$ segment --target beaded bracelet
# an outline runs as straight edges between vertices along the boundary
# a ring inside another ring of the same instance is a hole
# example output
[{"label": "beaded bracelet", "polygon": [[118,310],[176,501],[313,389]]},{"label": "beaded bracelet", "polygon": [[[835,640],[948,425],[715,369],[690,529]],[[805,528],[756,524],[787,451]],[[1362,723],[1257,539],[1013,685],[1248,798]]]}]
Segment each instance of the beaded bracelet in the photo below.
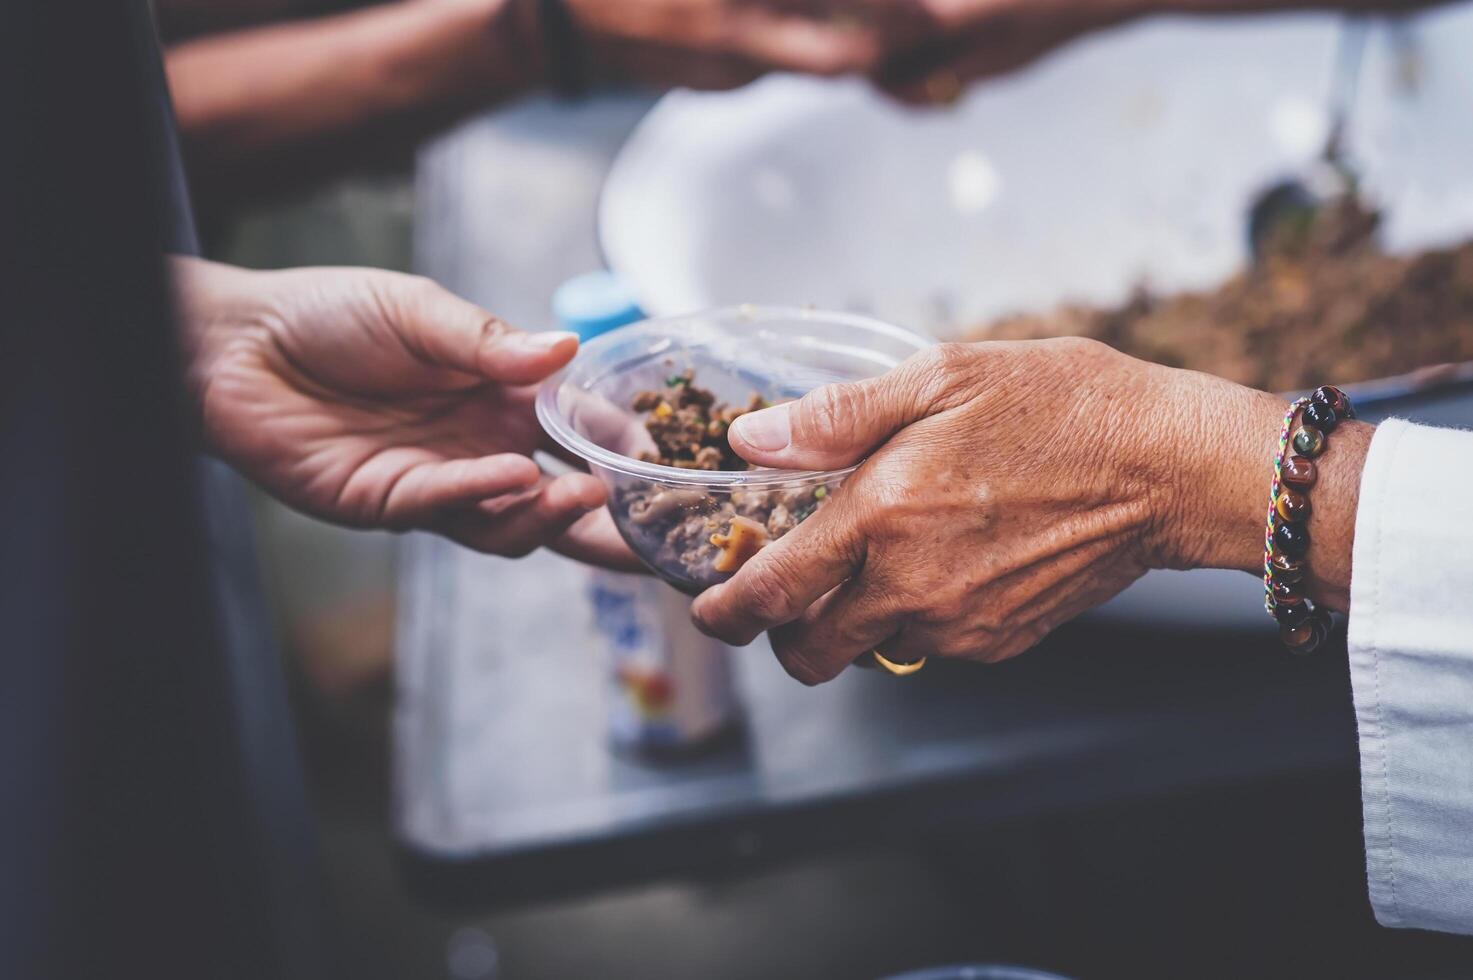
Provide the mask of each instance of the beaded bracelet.
[{"label": "beaded bracelet", "polygon": [[1329,635],[1332,623],[1328,610],[1318,608],[1302,593],[1301,584],[1308,571],[1304,560],[1311,542],[1306,524],[1311,512],[1308,493],[1318,478],[1314,459],[1324,453],[1329,435],[1340,421],[1356,417],[1350,399],[1339,388],[1327,385],[1294,402],[1283,418],[1275,460],[1266,525],[1264,559],[1265,610],[1280,624],[1280,638],[1293,653],[1308,654],[1317,649]]}]

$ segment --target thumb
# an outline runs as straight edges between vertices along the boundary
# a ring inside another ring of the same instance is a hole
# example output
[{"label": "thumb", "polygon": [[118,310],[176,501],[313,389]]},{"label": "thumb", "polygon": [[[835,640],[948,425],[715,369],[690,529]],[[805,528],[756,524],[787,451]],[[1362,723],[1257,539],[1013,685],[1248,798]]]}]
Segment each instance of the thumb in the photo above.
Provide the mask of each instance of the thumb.
[{"label": "thumb", "polygon": [[397,326],[407,346],[430,366],[448,368],[503,384],[522,385],[536,383],[565,365],[577,351],[578,339],[574,333],[559,331],[531,333],[518,330],[476,305],[457,296],[427,279],[408,279],[413,285],[401,293]]},{"label": "thumb", "polygon": [[839,468],[857,463],[898,431],[927,414],[906,372],[898,369],[877,378],[857,382],[833,384],[813,390],[799,400],[740,416],[731,424],[728,437],[733,450],[753,464],[787,469],[820,470]]}]

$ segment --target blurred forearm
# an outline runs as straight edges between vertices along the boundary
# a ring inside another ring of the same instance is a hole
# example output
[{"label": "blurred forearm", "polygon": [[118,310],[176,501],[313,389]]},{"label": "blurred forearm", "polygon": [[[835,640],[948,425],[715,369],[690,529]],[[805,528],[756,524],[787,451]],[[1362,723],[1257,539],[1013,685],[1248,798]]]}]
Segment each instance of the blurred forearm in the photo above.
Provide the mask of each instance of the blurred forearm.
[{"label": "blurred forearm", "polygon": [[252,184],[309,171],[326,172],[351,162],[368,148],[400,147],[473,107],[527,89],[539,71],[535,27],[524,14],[525,6],[508,0],[403,0],[339,15],[260,27],[195,39],[170,48],[166,61],[184,144],[198,188],[208,196],[220,188],[250,192]]},{"label": "blurred forearm", "polygon": [[1247,13],[1295,10],[1336,10],[1390,13],[1400,11],[1410,11],[1444,4],[1451,0],[1127,0],[1135,3],[1140,13]]}]

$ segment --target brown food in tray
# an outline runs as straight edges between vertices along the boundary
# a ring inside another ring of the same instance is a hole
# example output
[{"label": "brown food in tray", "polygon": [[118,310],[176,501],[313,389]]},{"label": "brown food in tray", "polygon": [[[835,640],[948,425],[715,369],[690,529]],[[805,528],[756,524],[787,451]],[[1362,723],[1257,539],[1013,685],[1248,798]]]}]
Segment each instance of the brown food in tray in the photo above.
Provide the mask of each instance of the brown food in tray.
[{"label": "brown food in tray", "polygon": [[1012,340],[1074,335],[1090,337],[1147,360],[1207,372],[1264,390],[1287,391],[1396,375],[1432,364],[1473,360],[1473,242],[1406,256],[1388,255],[1376,243],[1380,214],[1347,197],[1279,227],[1260,261],[1213,290],[1162,296],[1140,286],[1125,304],[1111,309],[1067,304],[1047,313],[1009,316],[967,331],[967,340]]}]

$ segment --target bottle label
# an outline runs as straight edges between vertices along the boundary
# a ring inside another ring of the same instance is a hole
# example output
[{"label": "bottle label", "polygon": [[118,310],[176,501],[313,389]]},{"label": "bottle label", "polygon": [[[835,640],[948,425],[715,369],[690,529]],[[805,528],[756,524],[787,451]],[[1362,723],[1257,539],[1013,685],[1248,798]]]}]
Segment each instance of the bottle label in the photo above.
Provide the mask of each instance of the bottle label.
[{"label": "bottle label", "polygon": [[611,736],[616,743],[647,747],[675,747],[696,743],[724,728],[735,716],[736,701],[726,648],[700,633],[689,623],[688,600],[657,580],[604,572],[593,572],[587,591],[597,633],[606,640],[609,659],[609,720]]}]

